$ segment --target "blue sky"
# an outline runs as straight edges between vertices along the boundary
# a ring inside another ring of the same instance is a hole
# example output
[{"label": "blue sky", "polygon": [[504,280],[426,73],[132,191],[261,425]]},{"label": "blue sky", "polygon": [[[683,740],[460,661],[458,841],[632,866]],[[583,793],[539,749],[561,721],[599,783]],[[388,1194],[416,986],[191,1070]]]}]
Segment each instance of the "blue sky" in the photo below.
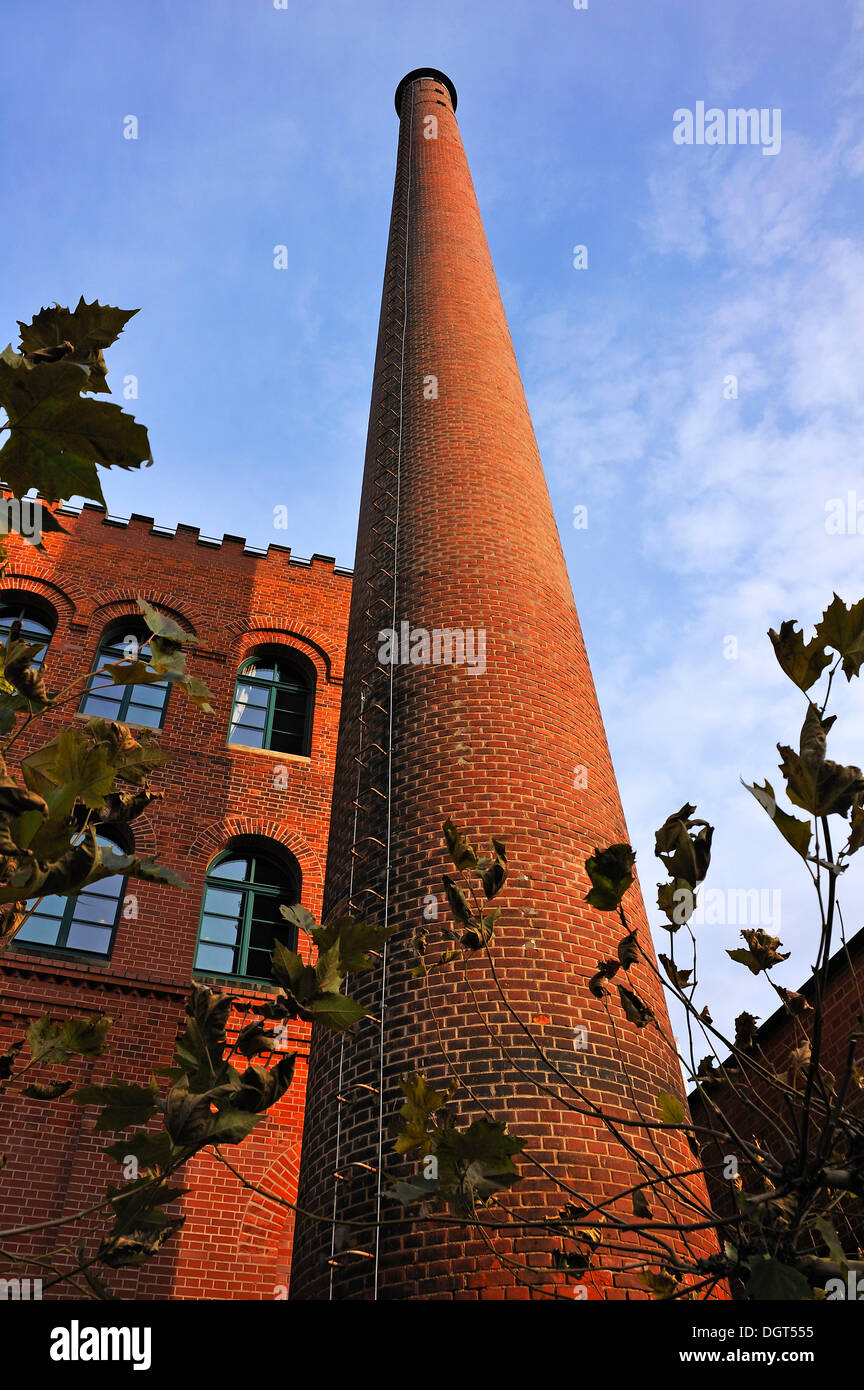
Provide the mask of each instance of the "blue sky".
[{"label": "blue sky", "polygon": [[[864,4],[729,0],[725,4],[595,0],[578,12],[569,0],[454,0],[273,5],[272,0],[155,0],[127,7],[111,0],[48,0],[4,15],[0,71],[3,110],[0,335],[16,341],[15,323],[48,302],[87,298],[142,309],[108,357],[115,392],[129,373],[140,383],[134,411],[149,427],[156,463],[146,473],[106,476],[110,511],[283,543],[351,565],[395,154],[394,86],[407,69],[430,63],[450,74],[459,92],[458,115],[544,460],[649,904],[654,894],[653,829],[687,798],[718,826],[711,886],[782,891],[781,935],[796,957],[777,977],[794,987],[812,960],[815,929],[808,879],[737,777],[779,779],[775,741],[796,742],[804,704],[776,669],[764,632],[788,616],[812,623],[836,588],[848,602],[864,595],[864,536],[827,534],[826,503],[864,487],[861,465],[864,268],[862,233]],[[782,148],[676,146],[672,112],[696,105],[781,109]],[[703,927],[705,996],[724,1021],[739,1006],[767,1016],[773,996],[725,958],[737,930]],[[830,752],[842,761],[864,763],[860,694],[852,684]],[[850,873],[842,895],[850,934],[860,926],[864,898]],[[273,530],[274,506],[288,506],[288,532]],[[273,269],[274,245],[288,246],[289,269]],[[573,269],[573,245],[588,246],[588,269]],[[572,528],[574,506],[588,506],[588,530]],[[138,140],[123,139],[125,116],[138,117]],[[738,377],[738,399],[723,398],[727,376]]]}]

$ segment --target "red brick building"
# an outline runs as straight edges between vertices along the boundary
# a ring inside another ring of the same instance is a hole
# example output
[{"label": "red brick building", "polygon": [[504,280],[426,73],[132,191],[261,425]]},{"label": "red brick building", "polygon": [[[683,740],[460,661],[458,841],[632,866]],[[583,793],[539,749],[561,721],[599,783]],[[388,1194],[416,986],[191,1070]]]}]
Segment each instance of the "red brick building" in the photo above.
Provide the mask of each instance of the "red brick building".
[{"label": "red brick building", "polygon": [[[68,536],[49,536],[45,554],[13,539],[0,590],[0,628],[17,615],[51,635],[44,666],[55,691],[94,667],[100,646],[143,635],[136,620],[139,594],[197,637],[188,666],[213,691],[214,714],[205,715],[176,691],[136,686],[132,703],[114,688],[48,714],[18,741],[19,756],[48,741],[63,724],[97,714],[158,728],[155,738],[172,759],[152,780],[165,797],[132,823],[134,842],[119,847],[157,855],[186,879],[189,892],[134,880],[108,880],[74,900],[47,900],[0,960],[0,1051],[49,1009],[56,1017],[108,1015],[114,1019],[109,1054],[70,1071],[82,1085],[119,1074],[145,1083],[153,1067],[170,1063],[191,977],[249,998],[268,993],[267,943],[276,903],[298,897],[320,914],[351,575],[324,556],[298,561],[281,545],[254,552],[238,537],[209,540],[187,525],[170,532],[139,515],[124,523],[87,504],[79,516],[63,514]],[[285,1296],[293,1226],[285,1210],[256,1196],[215,1160],[200,1156],[192,1166],[181,1234],[145,1269],[114,1271],[111,1287],[122,1298],[262,1299]],[[117,1164],[101,1155],[111,1137],[91,1133],[93,1113],[62,1098],[49,1106],[27,1101],[0,1109],[0,1150],[8,1159],[0,1184],[0,1221],[6,1228],[87,1208],[120,1176]],[[292,1200],[296,1190],[308,1047],[308,1026],[295,1024],[279,1047],[299,1054],[296,1076],[284,1099],[234,1154],[246,1179]],[[32,1240],[34,1253],[53,1248],[59,1236],[52,1230]]]}]

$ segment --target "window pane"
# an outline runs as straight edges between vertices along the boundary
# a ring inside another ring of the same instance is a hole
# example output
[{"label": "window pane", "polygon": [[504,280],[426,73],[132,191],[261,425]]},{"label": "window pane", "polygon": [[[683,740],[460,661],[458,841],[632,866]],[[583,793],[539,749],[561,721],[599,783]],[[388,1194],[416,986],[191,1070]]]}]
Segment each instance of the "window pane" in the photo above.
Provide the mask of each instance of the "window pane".
[{"label": "window pane", "polygon": [[209,914],[214,914],[239,919],[242,901],[242,893],[213,888],[208,886],[205,897],[205,911]]},{"label": "window pane", "polygon": [[245,665],[243,671],[244,675],[252,676],[259,680],[268,681],[273,681],[277,678],[276,673],[276,669],[272,663],[265,658],[253,660]]},{"label": "window pane", "polygon": [[18,620],[21,624],[21,640],[34,644],[43,643],[42,648],[32,660],[32,666],[37,668],[42,666],[53,631],[46,623],[35,617],[26,605],[16,605],[5,604],[0,607],[0,638],[4,643],[8,642],[13,621]]},{"label": "window pane", "polygon": [[202,919],[200,931],[201,939],[209,942],[233,946],[236,945],[238,933],[238,922],[229,918],[205,914]]},{"label": "window pane", "polygon": [[116,896],[99,895],[86,891],[82,891],[76,896],[72,921],[76,923],[80,922],[91,924],[99,923],[112,928],[116,916],[117,904]]},{"label": "window pane", "polygon": [[131,687],[131,699],[138,705],[150,706],[161,710],[165,703],[168,687],[167,683],[162,682],[156,683],[148,684],[136,684]]},{"label": "window pane", "polygon": [[292,663],[288,660],[277,658],[276,665],[276,678],[280,683],[299,688],[305,692],[307,688],[307,683],[301,671]]},{"label": "window pane", "polygon": [[[254,860],[254,876],[256,884],[269,886],[279,889],[285,894],[293,892],[293,880],[286,870],[266,857],[260,856]],[[253,909],[253,916],[262,915],[267,912],[267,899],[261,895],[256,897]],[[271,898],[272,903],[278,901]]]},{"label": "window pane", "polygon": [[235,705],[232,715],[232,729],[251,730],[263,730],[265,725],[266,711],[258,707],[242,706]]},{"label": "window pane", "polygon": [[254,729],[243,727],[232,726],[229,741],[244,746],[260,749],[264,747],[264,728]]},{"label": "window pane", "polygon": [[101,717],[111,720],[116,720],[120,707],[120,700],[111,700],[88,693],[83,702],[81,708],[82,712],[97,717]]},{"label": "window pane", "polygon": [[234,880],[247,880],[251,878],[251,872],[252,860],[248,858],[239,856],[232,856],[217,863],[210,871],[208,877],[219,878],[226,878]]},{"label": "window pane", "polygon": [[258,950],[250,949],[247,954],[247,961],[245,974],[255,979],[270,980],[272,976],[272,947],[267,950]]},{"label": "window pane", "polygon": [[272,751],[289,753],[299,756],[305,756],[305,746],[302,738],[294,734],[284,732],[274,729],[271,737],[269,746]]},{"label": "window pane", "polygon": [[217,973],[231,974],[235,973],[235,952],[228,948],[199,943],[195,963],[195,969]]},{"label": "window pane", "polygon": [[72,921],[65,945],[70,949],[94,952],[107,955],[110,949],[111,941],[111,926],[104,927],[93,924]]},{"label": "window pane", "polygon": [[56,945],[60,927],[60,921],[53,917],[44,917],[39,913],[34,913],[16,935],[16,940],[33,942],[39,944]]},{"label": "window pane", "polygon": [[151,728],[160,728],[162,720],[162,708],[155,709],[132,702],[129,704],[125,718],[128,723]]},{"label": "window pane", "polygon": [[238,682],[235,693],[235,707],[253,706],[266,708],[268,697],[268,689],[263,686],[259,686]]}]

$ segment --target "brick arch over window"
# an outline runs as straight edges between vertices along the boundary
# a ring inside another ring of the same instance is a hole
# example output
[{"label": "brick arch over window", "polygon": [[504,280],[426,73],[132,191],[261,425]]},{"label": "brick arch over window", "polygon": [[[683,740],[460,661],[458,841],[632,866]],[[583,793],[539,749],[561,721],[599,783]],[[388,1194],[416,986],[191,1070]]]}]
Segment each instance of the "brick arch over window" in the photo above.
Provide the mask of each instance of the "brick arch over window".
[{"label": "brick arch over window", "polygon": [[[274,1288],[289,1283],[295,1216],[293,1212],[255,1192],[249,1194],[242,1217],[237,1243],[237,1256],[253,1255],[260,1260],[265,1277],[267,1263],[272,1271],[272,1288],[264,1287],[264,1297],[272,1297]],[[292,1203],[296,1202],[301,1146],[299,1141],[277,1157],[257,1185],[267,1192]]]},{"label": "brick arch over window", "polygon": [[202,828],[189,847],[188,853],[191,859],[203,861],[205,866],[235,838],[242,836],[251,836],[272,841],[291,852],[301,869],[304,885],[309,878],[315,884],[323,883],[323,865],[319,856],[296,831],[291,823],[266,820],[243,814],[237,814],[224,817]]},{"label": "brick arch over window", "polygon": [[0,597],[6,593],[30,594],[45,599],[57,612],[59,617],[69,622],[76,617],[79,606],[86,601],[85,594],[74,584],[70,584],[67,590],[60,589],[57,585],[43,578],[31,569],[16,568],[10,565],[4,570],[0,587]]},{"label": "brick arch over window", "polygon": [[203,620],[197,611],[194,617],[187,612],[179,610],[171,596],[144,586],[133,590],[109,590],[100,597],[98,602],[91,598],[88,619],[106,627],[115,618],[133,615],[142,616],[136,600],[139,595],[149,603],[177,621],[180,625],[196,635],[200,630]]},{"label": "brick arch over window", "polygon": [[142,856],[155,856],[158,852],[157,839],[154,828],[147,814],[143,813],[130,823],[129,828],[134,845],[135,853]]},{"label": "brick arch over window", "polygon": [[246,653],[255,645],[271,644],[298,645],[320,670],[328,681],[342,679],[344,658],[342,653],[332,654],[330,649],[332,640],[325,632],[313,625],[301,620],[295,620],[289,615],[260,614],[241,618],[228,625],[224,632]]}]

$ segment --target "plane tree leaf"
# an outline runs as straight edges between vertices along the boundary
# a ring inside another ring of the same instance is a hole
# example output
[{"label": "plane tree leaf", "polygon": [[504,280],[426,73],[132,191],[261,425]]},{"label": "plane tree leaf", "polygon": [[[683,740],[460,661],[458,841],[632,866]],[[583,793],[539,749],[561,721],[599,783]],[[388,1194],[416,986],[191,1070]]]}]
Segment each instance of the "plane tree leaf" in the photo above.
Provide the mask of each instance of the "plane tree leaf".
[{"label": "plane tree leaf", "polygon": [[807,691],[815,682],[832,659],[825,650],[825,639],[818,636],[805,644],[803,630],[796,631],[796,620],[788,620],[781,623],[779,633],[771,629],[768,633],[778,662],[785,674],[801,689]]},{"label": "plane tree leaf", "polygon": [[815,630],[820,641],[837,652],[842,657],[842,668],[848,681],[859,674],[864,655],[864,598],[848,608],[835,592],[832,602],[825,611]]},{"label": "plane tree leaf", "polygon": [[143,1125],[156,1113],[158,1094],[156,1081],[152,1078],[147,1087],[125,1081],[115,1073],[107,1083],[88,1085],[75,1091],[71,1097],[79,1106],[96,1105],[102,1107],[93,1125],[94,1132],[121,1130],[132,1124]]},{"label": "plane tree leaf", "polygon": [[593,886],[585,896],[585,901],[600,911],[617,911],[624,894],[633,882],[633,867],[636,855],[629,844],[616,843],[602,850],[595,849],[594,855],[585,861],[585,867]]},{"label": "plane tree leaf", "polygon": [[809,823],[791,815],[778,806],[772,785],[766,780],[763,787],[758,784],[747,784],[742,778],[742,783],[766,811],[773,821],[784,838],[803,859],[807,857],[813,829]]}]

